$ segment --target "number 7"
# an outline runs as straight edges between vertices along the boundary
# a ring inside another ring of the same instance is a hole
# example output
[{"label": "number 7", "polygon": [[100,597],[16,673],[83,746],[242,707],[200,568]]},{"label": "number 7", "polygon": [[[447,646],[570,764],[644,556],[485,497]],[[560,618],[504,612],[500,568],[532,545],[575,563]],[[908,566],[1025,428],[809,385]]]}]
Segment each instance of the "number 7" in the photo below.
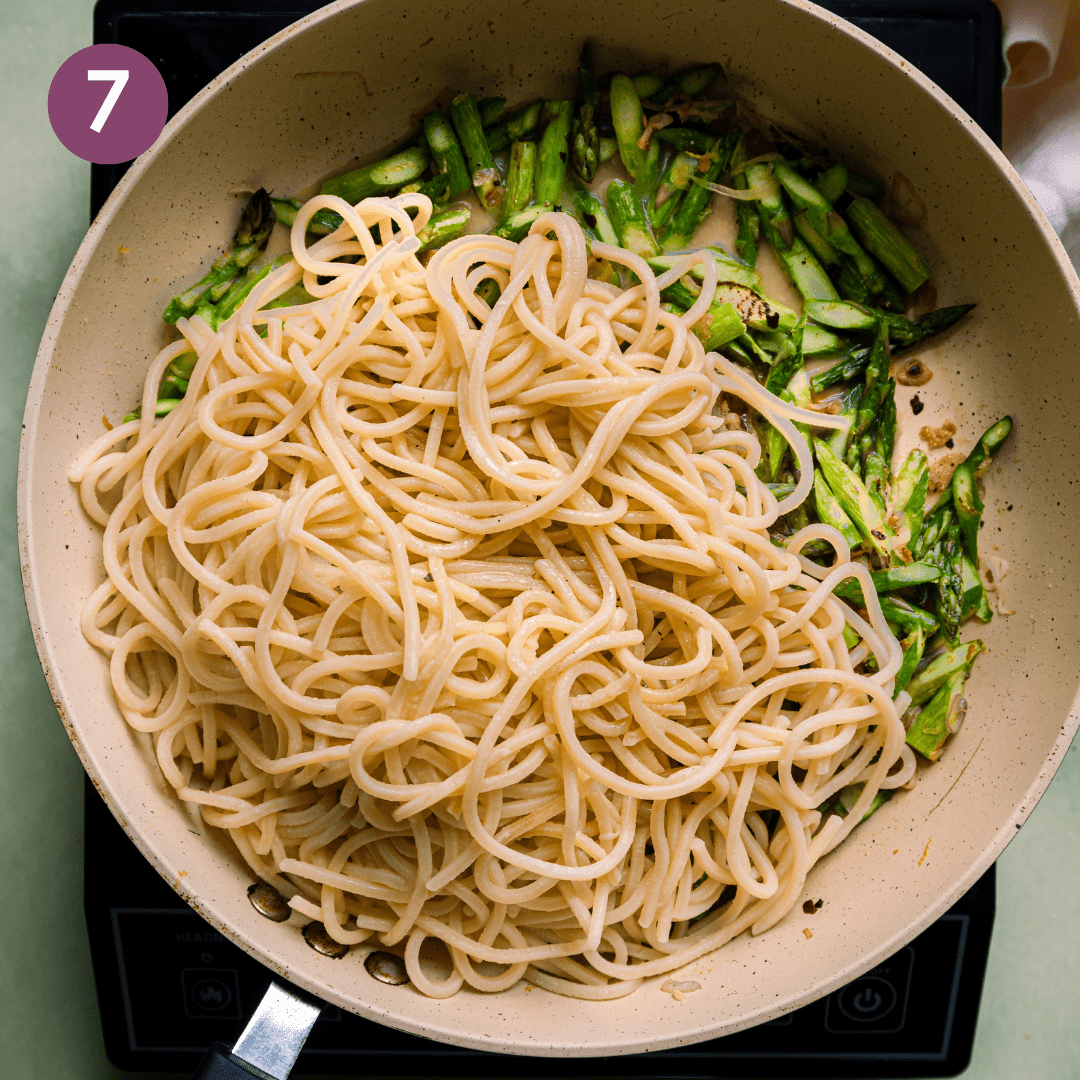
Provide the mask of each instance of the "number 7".
[{"label": "number 7", "polygon": [[87,71],[88,81],[110,81],[114,83],[109,91],[90,126],[93,131],[100,132],[112,111],[122,91],[129,79],[130,74],[129,70],[110,70],[92,69]]}]

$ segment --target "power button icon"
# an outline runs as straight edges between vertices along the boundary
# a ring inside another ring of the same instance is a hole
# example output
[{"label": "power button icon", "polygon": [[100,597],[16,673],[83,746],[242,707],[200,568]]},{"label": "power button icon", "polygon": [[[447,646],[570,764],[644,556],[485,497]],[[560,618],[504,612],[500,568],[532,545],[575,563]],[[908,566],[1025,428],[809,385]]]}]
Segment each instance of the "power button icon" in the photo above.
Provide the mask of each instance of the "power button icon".
[{"label": "power button icon", "polygon": [[884,964],[863,975],[829,996],[827,1000],[825,1027],[830,1032],[852,1034],[881,1034],[900,1031],[904,1024],[913,957],[910,946],[901,951]]},{"label": "power button icon", "polygon": [[864,976],[848,986],[838,995],[837,1004],[842,1014],[852,1021],[874,1021],[882,1018],[896,1006],[897,994],[895,987],[885,979],[875,976]]}]

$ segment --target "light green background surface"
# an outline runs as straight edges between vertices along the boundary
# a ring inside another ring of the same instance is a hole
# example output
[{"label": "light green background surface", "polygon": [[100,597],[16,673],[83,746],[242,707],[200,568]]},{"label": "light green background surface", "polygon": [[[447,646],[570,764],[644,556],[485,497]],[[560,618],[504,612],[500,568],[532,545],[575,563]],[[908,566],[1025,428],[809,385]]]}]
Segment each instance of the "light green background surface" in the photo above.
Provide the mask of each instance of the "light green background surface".
[{"label": "light green background surface", "polygon": [[[6,391],[0,393],[0,685],[6,708],[0,716],[0,1030],[0,1075],[6,1080],[54,1080],[133,1077],[111,1068],[104,1055],[82,909],[82,770],[58,719],[39,668],[23,604],[15,520],[16,469],[22,408],[36,350],[55,294],[88,224],[90,167],[67,152],[51,133],[46,106],[50,78],[66,56],[91,43],[92,0],[0,0],[0,256],[0,345]],[[1045,797],[998,864],[998,911],[972,1064],[964,1080],[1062,1080],[1080,1076],[1080,857],[1080,758],[1074,746]]]}]

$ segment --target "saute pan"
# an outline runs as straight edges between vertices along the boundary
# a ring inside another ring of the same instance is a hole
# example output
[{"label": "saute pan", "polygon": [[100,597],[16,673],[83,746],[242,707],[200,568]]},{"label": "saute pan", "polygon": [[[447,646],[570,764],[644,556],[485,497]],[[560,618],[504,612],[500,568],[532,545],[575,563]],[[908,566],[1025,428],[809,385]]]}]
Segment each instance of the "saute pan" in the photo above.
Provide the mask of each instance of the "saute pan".
[{"label": "saute pan", "polygon": [[[186,106],[121,181],[81,245],[57,298],[37,359],[26,409],[19,478],[20,543],[29,614],[53,697],[82,762],[118,820],[165,879],[208,921],[283,977],[330,1002],[390,1026],[463,1046],[532,1055],[612,1055],[684,1045],[758,1024],[812,1001],[880,962],[942,914],[1002,852],[1047,786],[1077,726],[1076,698],[1080,663],[1080,564],[1074,532],[1080,504],[1080,434],[1071,406],[1080,397],[1080,285],[1047,221],[1004,157],[946,95],[887,48],[813,5],[795,0],[685,0],[674,10],[643,0],[511,0],[495,7],[429,0],[364,0],[333,4],[291,26],[242,59]],[[680,1001],[651,984],[616,1002],[581,1003],[523,985],[494,997],[466,991],[442,1001],[372,979],[364,967],[365,946],[336,961],[309,948],[295,926],[265,920],[248,901],[249,874],[234,855],[183,809],[160,777],[146,743],[126,727],[113,703],[105,660],[80,635],[78,611],[101,577],[98,531],[82,512],[65,474],[74,454],[137,399],[149,359],[160,345],[162,306],[221,250],[233,227],[239,183],[292,193],[389,147],[445,87],[522,100],[571,94],[577,54],[585,37],[594,43],[599,70],[636,70],[716,59],[723,63],[732,91],[760,116],[827,147],[860,171],[887,177],[901,171],[926,202],[928,215],[912,236],[936,269],[940,303],[977,302],[976,312],[922,354],[934,377],[921,391],[924,423],[953,419],[964,452],[993,419],[1010,412],[1016,425],[988,480],[984,549],[1008,561],[1004,600],[1017,614],[998,617],[981,632],[988,647],[969,684],[967,721],[939,762],[921,772],[917,788],[892,800],[812,873],[805,895],[785,920],[761,938],[742,937],[679,975],[703,987]],[[806,898],[825,900],[811,921],[801,910]]]}]

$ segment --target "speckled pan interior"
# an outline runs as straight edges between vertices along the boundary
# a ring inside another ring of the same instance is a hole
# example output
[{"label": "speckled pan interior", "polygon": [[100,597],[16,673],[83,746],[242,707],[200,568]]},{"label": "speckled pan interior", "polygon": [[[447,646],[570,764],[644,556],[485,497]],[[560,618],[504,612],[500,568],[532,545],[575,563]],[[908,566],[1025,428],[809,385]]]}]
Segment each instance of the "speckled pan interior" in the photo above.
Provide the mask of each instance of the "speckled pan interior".
[{"label": "speckled pan interior", "polygon": [[[492,7],[432,0],[365,0],[324,8],[248,55],[186,107],[123,180],[80,248],[57,299],[38,357],[27,405],[19,481],[20,538],[29,612],[54,699],[83,762],[118,819],[167,881],[217,928],[271,967],[326,1000],[388,1025],[460,1045],[521,1054],[611,1055],[687,1044],[757,1024],[818,998],[889,956],[949,907],[1000,854],[1048,783],[1078,723],[1075,700],[1080,669],[1080,573],[1073,524],[1079,516],[1080,429],[1064,404],[1076,401],[1080,286],[1041,212],[1000,153],[943,93],[872,39],[809,4],[771,0],[684,0],[675,13],[646,0],[514,0]],[[162,305],[216,255],[231,231],[237,204],[227,189],[246,182],[289,193],[388,146],[446,86],[516,100],[569,93],[583,36],[594,42],[600,71],[721,59],[737,96],[828,146],[854,166],[886,177],[901,169],[926,198],[929,214],[914,238],[936,267],[940,302],[978,301],[975,314],[923,353],[935,376],[922,391],[924,423],[953,418],[964,451],[993,419],[1010,412],[1017,424],[989,479],[983,545],[1011,563],[1005,598],[1018,614],[995,619],[983,634],[989,648],[970,684],[968,721],[939,763],[922,773],[917,789],[893,800],[813,872],[805,895],[826,901],[811,921],[799,905],[768,935],[736,941],[684,970],[704,988],[678,1003],[655,982],[619,1001],[591,1004],[525,987],[492,997],[466,991],[444,1001],[376,982],[363,969],[364,946],[336,962],[310,950],[294,925],[267,922],[247,902],[248,872],[194,822],[164,786],[144,744],[124,726],[113,704],[105,661],[79,634],[78,611],[101,578],[98,532],[82,512],[65,473],[74,454],[136,400],[149,359],[160,345]]]}]

